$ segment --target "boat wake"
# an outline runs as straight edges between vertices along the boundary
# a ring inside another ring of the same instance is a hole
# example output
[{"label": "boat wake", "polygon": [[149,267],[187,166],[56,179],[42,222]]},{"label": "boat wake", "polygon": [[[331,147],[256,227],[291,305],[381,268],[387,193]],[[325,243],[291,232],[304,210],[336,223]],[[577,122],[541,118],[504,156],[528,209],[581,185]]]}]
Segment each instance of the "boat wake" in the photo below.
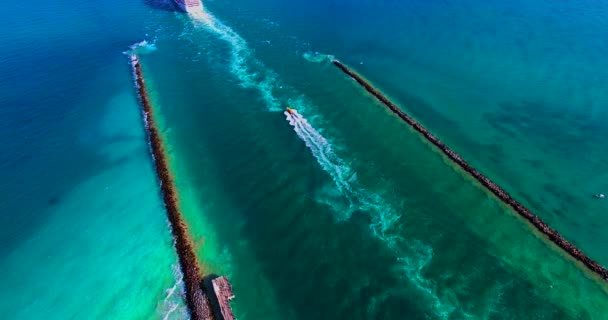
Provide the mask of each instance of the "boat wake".
[{"label": "boat wake", "polygon": [[[282,111],[281,104],[274,93],[284,87],[279,83],[278,76],[274,72],[264,67],[262,63],[253,57],[249,48],[245,40],[231,28],[205,10],[203,5],[192,9],[188,12],[194,23],[195,27],[203,28],[212,32],[229,44],[231,53],[230,62],[230,69],[232,74],[236,76],[239,80],[242,87],[255,89],[259,92],[269,111]],[[254,72],[249,66],[249,64],[258,66],[261,72]]]},{"label": "boat wake", "polygon": [[354,211],[369,213],[371,220],[370,228],[375,236],[387,243],[392,248],[397,248],[400,237],[394,234],[400,215],[387,204],[377,194],[369,193],[361,186],[357,180],[356,173],[339,157],[333,151],[331,145],[298,111],[292,109],[284,112],[286,119],[300,138],[306,145],[321,166],[324,171],[328,173],[334,182],[340,194],[348,200],[350,207],[348,212],[339,217],[346,221]]}]

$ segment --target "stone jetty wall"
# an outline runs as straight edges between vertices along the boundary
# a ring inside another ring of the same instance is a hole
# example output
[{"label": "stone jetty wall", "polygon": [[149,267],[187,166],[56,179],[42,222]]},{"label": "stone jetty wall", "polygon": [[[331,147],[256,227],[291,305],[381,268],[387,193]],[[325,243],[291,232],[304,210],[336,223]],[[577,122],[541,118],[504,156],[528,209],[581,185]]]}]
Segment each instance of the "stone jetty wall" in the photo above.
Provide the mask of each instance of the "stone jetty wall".
[{"label": "stone jetty wall", "polygon": [[231,285],[226,277],[219,277],[212,281],[213,290],[216,298],[218,302],[219,310],[217,313],[221,314],[223,320],[234,320],[236,319],[231,308],[230,303],[231,300],[234,299],[234,296]]},{"label": "stone jetty wall", "polygon": [[413,118],[392,102],[369,82],[349,67],[337,60],[332,60],[333,64],[363,87],[367,92],[373,96],[400,118],[421,134],[426,140],[434,145],[445,155],[502,201],[508,205],[550,240],[574,258],[584,264],[588,269],[602,277],[604,280],[608,280],[608,270],[595,261],[590,258],[580,250],[565,239],[555,230],[550,227],[540,218],[520,203],[513,198],[504,190],[499,186],[467,163],[462,157],[442,142]]},{"label": "stone jetty wall", "polygon": [[188,229],[179,210],[178,199],[172,176],[169,170],[169,165],[164,150],[162,139],[153,116],[152,106],[144,83],[142,70],[137,56],[131,55],[131,61],[136,87],[141,104],[150,146],[158,176],[160,181],[162,194],[175,242],[175,246],[184,278],[186,294],[186,301],[193,320],[202,320],[213,319],[209,302],[201,286],[202,281],[200,268],[195,254],[194,247],[188,236]]}]

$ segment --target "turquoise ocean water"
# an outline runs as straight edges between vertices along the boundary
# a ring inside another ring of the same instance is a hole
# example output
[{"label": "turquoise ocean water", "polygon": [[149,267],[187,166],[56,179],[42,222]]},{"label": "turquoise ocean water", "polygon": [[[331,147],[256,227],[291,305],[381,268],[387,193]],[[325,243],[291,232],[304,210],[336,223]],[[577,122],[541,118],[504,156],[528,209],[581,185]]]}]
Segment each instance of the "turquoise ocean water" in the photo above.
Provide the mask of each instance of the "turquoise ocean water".
[{"label": "turquoise ocean water", "polygon": [[85,2],[73,4],[35,1],[27,4],[12,3],[2,9],[0,92],[2,152],[0,156],[0,222],[0,270],[3,279],[0,294],[0,319],[139,319],[159,317],[172,308],[176,314],[183,311],[178,287],[179,274],[175,254],[147,145],[128,65],[122,52],[145,33],[145,22],[150,12],[143,5],[133,4]]},{"label": "turquoise ocean water", "polygon": [[[604,231],[606,203],[591,196],[606,191],[606,152],[602,145],[607,97],[605,93],[606,6],[595,2],[499,1],[335,1],[217,0],[205,2],[205,11],[189,15],[175,11],[168,1],[103,2],[11,4],[0,14],[7,25],[0,33],[2,60],[0,76],[0,137],[5,150],[0,157],[1,273],[6,275],[0,297],[0,318],[185,318],[175,257],[124,50],[144,39],[150,44],[137,49],[168,149],[183,210],[205,272],[229,275],[237,297],[233,303],[238,319],[603,319],[608,309],[608,287],[546,241],[328,63],[329,54],[353,66],[473,164],[505,188],[593,258],[608,265],[608,239]],[[282,112],[289,104],[303,117],[290,123]]]}]

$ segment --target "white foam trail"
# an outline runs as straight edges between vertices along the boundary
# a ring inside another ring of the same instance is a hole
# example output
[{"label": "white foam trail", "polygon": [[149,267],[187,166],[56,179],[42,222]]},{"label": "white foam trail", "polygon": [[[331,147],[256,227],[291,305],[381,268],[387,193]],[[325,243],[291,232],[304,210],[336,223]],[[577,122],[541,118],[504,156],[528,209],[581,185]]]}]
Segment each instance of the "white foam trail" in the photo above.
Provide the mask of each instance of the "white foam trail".
[{"label": "white foam trail", "polygon": [[173,303],[169,305],[171,306],[170,307],[168,311],[164,313],[163,318],[163,320],[168,320],[174,311],[177,310],[178,306],[178,305]]},{"label": "white foam trail", "polygon": [[230,64],[231,71],[240,81],[242,86],[246,88],[253,88],[258,90],[270,111],[278,111],[282,110],[280,103],[272,92],[282,87],[279,83],[275,73],[263,67],[263,74],[255,73],[249,68],[248,63],[256,64],[261,66],[262,64],[251,56],[251,52],[246,42],[241,36],[210,13],[205,10],[203,6],[194,8],[188,12],[195,23],[195,26],[204,28],[214,33],[221,39],[227,42],[230,46],[231,53]]},{"label": "white foam trail", "polygon": [[433,254],[432,248],[418,241],[408,242],[404,241],[393,229],[400,216],[377,195],[369,195],[363,188],[359,186],[355,175],[347,164],[333,152],[329,143],[317,130],[312,127],[304,117],[296,111],[284,111],[286,119],[300,138],[310,150],[321,166],[331,177],[341,194],[347,198],[351,206],[350,212],[340,218],[348,219],[354,210],[358,210],[369,213],[372,220],[370,227],[374,235],[385,242],[392,251],[398,256],[397,261],[409,280],[413,283],[432,300],[433,308],[437,316],[447,320],[456,309],[454,305],[438,297],[433,283],[423,277],[422,273],[424,269],[431,261]]},{"label": "white foam trail", "polygon": [[156,46],[154,42],[148,42],[147,40],[143,40],[143,41],[138,42],[131,45],[127,51],[123,52],[124,54],[131,55],[135,54],[140,55],[144,55],[152,52],[156,50],[157,50]]}]

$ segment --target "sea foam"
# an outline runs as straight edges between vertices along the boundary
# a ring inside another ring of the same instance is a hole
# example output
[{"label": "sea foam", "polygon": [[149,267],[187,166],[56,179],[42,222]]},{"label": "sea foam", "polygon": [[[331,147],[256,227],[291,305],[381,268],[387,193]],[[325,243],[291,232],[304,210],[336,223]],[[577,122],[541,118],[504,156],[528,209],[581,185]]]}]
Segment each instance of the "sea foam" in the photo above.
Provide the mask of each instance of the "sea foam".
[{"label": "sea foam", "polygon": [[336,58],[332,55],[327,54],[323,54],[318,52],[306,51],[302,56],[304,59],[310,62],[316,63],[320,63],[332,60]]},{"label": "sea foam", "polygon": [[184,304],[185,296],[185,289],[183,279],[183,275],[178,264],[174,264],[172,267],[175,284],[170,288],[166,289],[164,299],[160,302],[159,311],[163,320],[182,320],[189,319],[189,314],[186,305]]},{"label": "sea foam", "polygon": [[132,44],[127,51],[123,52],[124,54],[131,55],[143,55],[148,54],[157,50],[157,48],[154,42],[149,42],[146,40],[142,40],[142,41]]},{"label": "sea foam", "polygon": [[370,228],[375,237],[383,241],[395,253],[399,276],[404,276],[428,298],[435,314],[443,319],[448,319],[456,309],[453,303],[438,296],[434,283],[423,276],[423,272],[433,258],[433,251],[431,247],[417,240],[405,240],[395,229],[400,216],[396,211],[377,194],[367,192],[359,183],[353,170],[340,158],[333,152],[330,144],[302,115],[295,110],[284,112],[286,119],[300,138],[304,142],[325,172],[329,174],[342,195],[348,199],[350,206],[349,210],[338,215],[338,219],[348,219],[352,213],[356,211],[368,214],[371,220]]}]

